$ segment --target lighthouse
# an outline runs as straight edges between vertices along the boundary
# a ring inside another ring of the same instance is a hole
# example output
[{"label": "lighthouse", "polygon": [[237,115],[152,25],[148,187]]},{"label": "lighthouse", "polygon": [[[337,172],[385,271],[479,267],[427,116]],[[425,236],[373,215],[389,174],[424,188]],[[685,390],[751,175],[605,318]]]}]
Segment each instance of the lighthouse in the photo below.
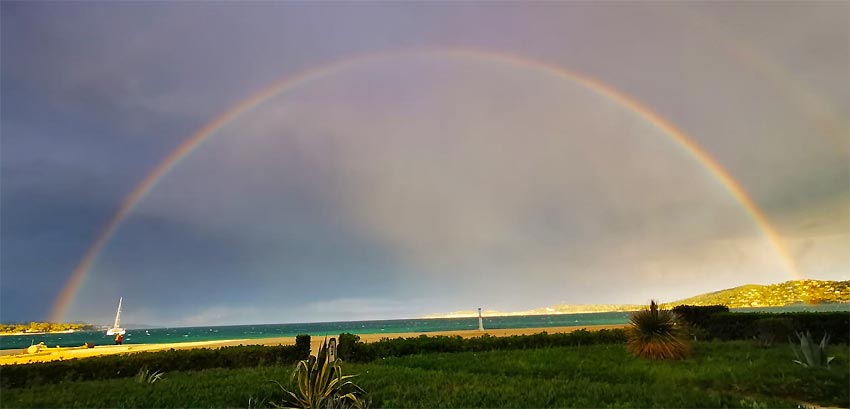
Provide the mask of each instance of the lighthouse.
[{"label": "lighthouse", "polygon": [[479,326],[478,330],[480,331],[484,331],[482,314],[482,310],[479,306],[478,311],[478,322]]}]

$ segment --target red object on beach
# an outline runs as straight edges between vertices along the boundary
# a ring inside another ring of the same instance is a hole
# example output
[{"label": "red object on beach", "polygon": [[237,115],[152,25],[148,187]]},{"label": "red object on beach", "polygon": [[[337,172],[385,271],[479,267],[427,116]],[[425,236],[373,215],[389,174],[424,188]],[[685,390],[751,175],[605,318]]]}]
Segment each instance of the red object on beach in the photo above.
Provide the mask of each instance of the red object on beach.
[{"label": "red object on beach", "polygon": [[117,345],[122,345],[123,339],[123,335],[119,333],[119,334],[116,335],[115,341]]}]

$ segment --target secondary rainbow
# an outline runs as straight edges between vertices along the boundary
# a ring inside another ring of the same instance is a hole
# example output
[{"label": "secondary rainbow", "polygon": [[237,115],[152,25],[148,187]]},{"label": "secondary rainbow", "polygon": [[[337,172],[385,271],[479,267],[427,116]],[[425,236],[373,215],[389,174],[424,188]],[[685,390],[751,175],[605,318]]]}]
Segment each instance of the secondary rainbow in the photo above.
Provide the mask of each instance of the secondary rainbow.
[{"label": "secondary rainbow", "polygon": [[49,320],[57,322],[62,320],[86,274],[120,226],[123,221],[167,173],[218,130],[245,113],[272,98],[326,76],[365,64],[373,64],[398,58],[424,56],[469,58],[538,69],[564,79],[579,83],[598,94],[621,104],[651,123],[680,146],[708,170],[732,195],[750,215],[769,241],[790,274],[796,278],[800,276],[792,259],[784,248],[781,237],[762,211],[743,188],[723,166],[686,134],[651,109],[623,93],[597,80],[559,66],[518,56],[485,50],[452,48],[420,48],[370,54],[334,62],[294,75],[285,77],[236,104],[210,121],[182,143],[163,160],[132,191],[122,202],[117,212],[113,215],[84,255],[55,301]]},{"label": "secondary rainbow", "polygon": [[839,113],[823,96],[818,94],[804,79],[794,75],[786,66],[777,61],[776,57],[757,49],[740,37],[725,28],[714,19],[703,13],[698,13],[691,9],[676,9],[675,14],[670,17],[700,30],[719,43],[729,55],[754,73],[768,80],[788,96],[788,102],[805,111],[804,114],[811,116],[813,120],[813,125],[821,132],[811,135],[811,137],[826,137],[835,147],[834,154],[848,156],[848,119],[845,113]]}]

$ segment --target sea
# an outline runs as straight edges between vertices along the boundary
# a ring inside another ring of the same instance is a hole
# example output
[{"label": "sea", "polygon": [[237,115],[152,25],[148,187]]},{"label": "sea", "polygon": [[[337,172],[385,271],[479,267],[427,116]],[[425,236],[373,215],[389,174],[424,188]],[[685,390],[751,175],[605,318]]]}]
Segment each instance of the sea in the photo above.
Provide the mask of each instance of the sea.
[{"label": "sea", "polygon": [[[245,345],[251,344],[250,339],[281,337],[293,337],[300,334],[308,334],[312,336],[335,336],[341,333],[364,334],[385,334],[469,330],[478,329],[478,317],[472,318],[409,319],[307,323],[243,325],[128,329],[123,344],[149,344],[246,339]],[[482,320],[486,329],[537,328],[559,327],[627,324],[630,312],[602,312],[597,313],[487,317]],[[50,347],[69,347],[80,346],[87,342],[97,345],[114,344],[114,337],[105,335],[105,330],[63,333],[0,336],[0,350],[19,349],[43,342]],[[850,311],[849,304],[825,304],[766,308],[732,309],[740,312],[760,311],[779,312],[802,311]]]}]

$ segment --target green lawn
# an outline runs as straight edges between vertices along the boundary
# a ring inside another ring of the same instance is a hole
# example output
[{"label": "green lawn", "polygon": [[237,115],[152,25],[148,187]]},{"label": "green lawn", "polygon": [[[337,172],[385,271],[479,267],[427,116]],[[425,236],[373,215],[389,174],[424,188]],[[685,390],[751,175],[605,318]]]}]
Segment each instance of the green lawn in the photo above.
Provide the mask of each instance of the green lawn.
[{"label": "green lawn", "polygon": [[[647,361],[631,357],[622,345],[600,345],[546,349],[417,355],[388,359],[366,364],[345,364],[346,372],[362,374],[356,381],[369,392],[374,407],[772,407],[796,407],[801,403],[850,407],[850,371],[847,346],[834,346],[829,354],[837,356],[831,370],[807,369],[793,363],[794,355],[787,344],[763,350],[748,342],[713,342],[695,344],[693,358],[676,362]],[[0,400],[3,407],[248,407],[249,397],[267,402],[279,398],[279,388],[268,380],[288,383],[291,367],[242,368],[168,373],[165,381],[151,385],[137,383],[131,378],[102,381],[72,382],[21,389],[3,389]]]}]

